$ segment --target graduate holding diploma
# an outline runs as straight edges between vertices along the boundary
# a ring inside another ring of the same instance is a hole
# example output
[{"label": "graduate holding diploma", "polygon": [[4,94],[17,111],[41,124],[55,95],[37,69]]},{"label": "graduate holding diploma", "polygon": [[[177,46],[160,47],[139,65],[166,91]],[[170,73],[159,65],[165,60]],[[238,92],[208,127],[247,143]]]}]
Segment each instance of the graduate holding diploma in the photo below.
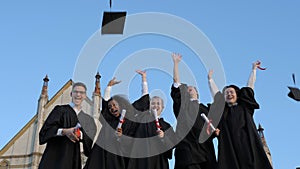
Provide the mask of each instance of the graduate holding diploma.
[{"label": "graduate holding diploma", "polygon": [[259,108],[259,104],[256,101],[254,95],[254,85],[256,78],[256,69],[260,66],[260,62],[255,62],[252,66],[252,70],[248,82],[247,87],[239,88],[235,85],[231,85],[224,87],[222,94],[218,89],[212,77],[213,71],[209,71],[208,78],[211,93],[215,100],[219,97],[224,97],[225,101],[225,107],[218,127],[220,131],[218,138],[218,167],[221,169],[272,169],[272,167],[263,148],[263,146],[258,134],[253,118],[254,111]]}]

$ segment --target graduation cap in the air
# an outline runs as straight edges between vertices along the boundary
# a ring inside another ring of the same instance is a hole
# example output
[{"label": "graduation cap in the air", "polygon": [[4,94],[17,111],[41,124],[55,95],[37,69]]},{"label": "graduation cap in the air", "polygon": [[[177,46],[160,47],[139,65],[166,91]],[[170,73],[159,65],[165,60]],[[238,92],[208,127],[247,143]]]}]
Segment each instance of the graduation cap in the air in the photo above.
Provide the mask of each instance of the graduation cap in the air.
[{"label": "graduation cap in the air", "polygon": [[[297,101],[300,101],[300,89],[296,87],[294,87],[288,86],[288,87],[290,91],[288,94],[289,97]],[[295,80],[295,76],[296,75],[292,74],[293,81],[295,86],[296,86]]]},{"label": "graduation cap in the air", "polygon": [[[128,12],[124,11],[118,12],[114,12],[108,11],[110,12],[104,12],[103,15],[102,25],[101,34],[123,34],[124,27],[125,23],[126,13]],[[110,9],[112,5],[112,0],[110,0]]]}]

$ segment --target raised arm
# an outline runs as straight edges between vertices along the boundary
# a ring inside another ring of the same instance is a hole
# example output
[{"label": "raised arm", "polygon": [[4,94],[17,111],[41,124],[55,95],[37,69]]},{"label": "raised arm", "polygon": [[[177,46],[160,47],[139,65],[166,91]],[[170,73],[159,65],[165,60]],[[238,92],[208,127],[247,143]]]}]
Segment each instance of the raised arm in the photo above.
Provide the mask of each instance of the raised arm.
[{"label": "raised arm", "polygon": [[180,84],[180,79],[178,67],[180,60],[181,62],[182,56],[181,54],[172,53],[172,57],[174,65],[173,70],[173,83],[176,84]]},{"label": "raised arm", "polygon": [[253,63],[252,64],[252,69],[248,80],[247,87],[251,87],[250,88],[254,89],[254,84],[256,80],[256,71],[257,67],[261,66],[260,65],[260,63],[261,62],[257,61]]},{"label": "raised arm", "polygon": [[218,91],[219,93],[219,90],[212,77],[213,75],[213,70],[209,70],[208,77],[208,81],[211,94],[211,95],[214,99],[214,95],[215,96]]},{"label": "raised arm", "polygon": [[146,75],[146,71],[138,70],[135,71],[142,76],[142,96],[143,96],[149,93],[148,91],[148,87]]},{"label": "raised arm", "polygon": [[109,100],[111,96],[110,97],[111,91],[111,87],[115,85],[120,83],[122,81],[117,81],[115,77],[111,80],[110,80],[105,90],[104,97],[102,98],[106,101],[108,101]]}]

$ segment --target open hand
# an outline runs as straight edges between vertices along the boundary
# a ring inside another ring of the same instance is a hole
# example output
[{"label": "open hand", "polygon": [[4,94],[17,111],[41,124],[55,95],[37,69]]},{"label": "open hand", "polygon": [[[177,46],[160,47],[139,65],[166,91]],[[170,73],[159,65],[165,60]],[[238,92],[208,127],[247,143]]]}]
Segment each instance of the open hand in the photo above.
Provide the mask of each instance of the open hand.
[{"label": "open hand", "polygon": [[108,86],[113,86],[120,83],[122,81],[117,81],[115,76],[113,79],[109,81]]}]

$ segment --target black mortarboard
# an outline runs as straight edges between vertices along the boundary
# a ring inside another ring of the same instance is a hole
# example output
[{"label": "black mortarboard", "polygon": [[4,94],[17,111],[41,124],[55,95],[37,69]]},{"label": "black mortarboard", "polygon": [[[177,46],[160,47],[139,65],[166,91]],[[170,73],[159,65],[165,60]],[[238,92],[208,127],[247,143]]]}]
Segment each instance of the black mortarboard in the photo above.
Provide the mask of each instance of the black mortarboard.
[{"label": "black mortarboard", "polygon": [[123,34],[124,26],[125,25],[126,11],[124,12],[104,12],[103,15],[102,25],[101,34]]},{"label": "black mortarboard", "polygon": [[[288,86],[288,87],[290,91],[288,94],[289,97],[297,101],[300,101],[300,89],[296,87],[294,87]],[[296,75],[292,74],[292,78],[294,83],[294,85],[296,85],[295,80],[295,76]]]},{"label": "black mortarboard", "polygon": [[289,97],[297,101],[300,101],[300,92],[299,88],[293,87],[289,87],[289,86],[287,87],[291,90],[290,91],[288,94]]}]

